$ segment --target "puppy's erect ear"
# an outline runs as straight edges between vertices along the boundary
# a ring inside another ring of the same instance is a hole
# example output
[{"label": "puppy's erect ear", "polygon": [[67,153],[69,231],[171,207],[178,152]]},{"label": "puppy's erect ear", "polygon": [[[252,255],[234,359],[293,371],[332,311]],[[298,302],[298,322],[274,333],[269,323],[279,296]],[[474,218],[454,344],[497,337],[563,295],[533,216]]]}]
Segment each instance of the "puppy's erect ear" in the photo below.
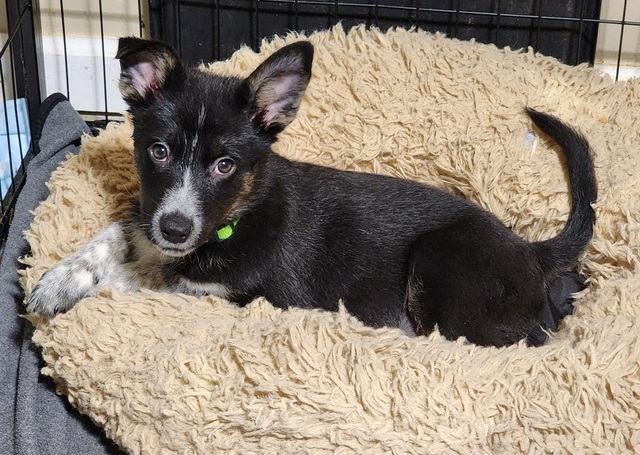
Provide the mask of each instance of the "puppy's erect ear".
[{"label": "puppy's erect ear", "polygon": [[313,45],[306,41],[300,41],[281,48],[267,59],[244,81],[243,88],[248,99],[249,114],[256,124],[264,131],[272,134],[276,134],[284,129],[295,117],[307,86],[310,80],[313,56]]},{"label": "puppy's erect ear", "polygon": [[175,81],[182,77],[183,67],[177,54],[170,46],[158,41],[128,37],[119,39],[119,44],[116,58],[120,60],[121,68],[119,87],[125,101],[132,107],[138,106],[149,101],[151,97],[161,93],[171,81]]}]

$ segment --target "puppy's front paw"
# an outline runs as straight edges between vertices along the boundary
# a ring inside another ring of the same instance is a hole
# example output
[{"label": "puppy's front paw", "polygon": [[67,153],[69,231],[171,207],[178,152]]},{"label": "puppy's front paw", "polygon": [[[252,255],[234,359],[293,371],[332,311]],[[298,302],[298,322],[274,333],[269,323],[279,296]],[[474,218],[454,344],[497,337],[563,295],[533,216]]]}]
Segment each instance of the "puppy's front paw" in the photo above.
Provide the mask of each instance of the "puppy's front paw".
[{"label": "puppy's front paw", "polygon": [[[99,289],[107,285],[116,285],[130,282],[127,270],[123,269],[123,265],[128,250],[123,224],[118,222],[110,225],[93,238],[88,244],[63,260],[46,272],[35,287],[27,302],[27,310],[48,317],[67,311],[83,298],[96,295]],[[121,286],[128,289],[133,286]]]},{"label": "puppy's front paw", "polygon": [[98,289],[98,279],[95,271],[91,270],[90,264],[83,261],[74,262],[66,260],[58,264],[45,273],[34,289],[27,302],[27,310],[47,317],[51,317],[59,313],[68,311],[81,299],[90,296],[95,295]]}]

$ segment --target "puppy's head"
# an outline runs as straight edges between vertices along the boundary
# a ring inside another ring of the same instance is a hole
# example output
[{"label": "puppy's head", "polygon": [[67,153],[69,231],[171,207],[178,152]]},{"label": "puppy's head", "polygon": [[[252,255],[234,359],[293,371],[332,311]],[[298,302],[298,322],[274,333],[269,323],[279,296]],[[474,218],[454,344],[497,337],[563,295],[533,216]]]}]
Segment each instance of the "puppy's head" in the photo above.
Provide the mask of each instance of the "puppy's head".
[{"label": "puppy's head", "polygon": [[164,43],[134,38],[121,38],[117,56],[121,64],[120,90],[128,105],[134,127],[134,143],[141,188],[141,216],[149,238],[165,254],[179,257],[187,254],[215,237],[217,230],[236,221],[260,202],[270,177],[265,167],[272,152],[270,147],[276,137],[295,117],[311,75],[313,48],[309,42],[298,42],[282,48],[267,59],[246,79],[217,76],[184,66],[175,52]]}]

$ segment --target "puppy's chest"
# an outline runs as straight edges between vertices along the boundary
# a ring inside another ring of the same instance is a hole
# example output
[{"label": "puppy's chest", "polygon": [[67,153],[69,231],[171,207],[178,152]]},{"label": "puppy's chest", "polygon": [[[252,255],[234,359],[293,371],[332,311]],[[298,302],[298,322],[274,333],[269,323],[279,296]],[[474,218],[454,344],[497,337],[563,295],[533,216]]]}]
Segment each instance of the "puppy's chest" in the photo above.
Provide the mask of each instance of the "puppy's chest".
[{"label": "puppy's chest", "polygon": [[197,296],[212,295],[228,299],[234,296],[243,295],[247,292],[248,284],[247,273],[251,274],[244,260],[231,256],[225,256],[208,252],[199,252],[199,254],[192,255],[178,265],[171,268],[174,275],[170,280],[174,283],[173,287],[175,291]]}]

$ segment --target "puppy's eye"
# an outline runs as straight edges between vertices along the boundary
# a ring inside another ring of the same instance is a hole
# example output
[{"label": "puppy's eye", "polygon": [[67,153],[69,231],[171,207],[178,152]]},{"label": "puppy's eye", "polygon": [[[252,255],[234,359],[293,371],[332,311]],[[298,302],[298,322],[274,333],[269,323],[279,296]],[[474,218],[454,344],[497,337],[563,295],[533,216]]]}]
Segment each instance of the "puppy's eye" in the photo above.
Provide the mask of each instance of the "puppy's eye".
[{"label": "puppy's eye", "polygon": [[160,162],[164,162],[168,159],[169,153],[169,149],[167,145],[161,142],[157,142],[153,144],[148,148],[149,154],[154,161]]},{"label": "puppy's eye", "polygon": [[236,164],[231,158],[225,157],[217,159],[213,166],[213,172],[218,175],[225,176],[231,175],[236,169]]}]

